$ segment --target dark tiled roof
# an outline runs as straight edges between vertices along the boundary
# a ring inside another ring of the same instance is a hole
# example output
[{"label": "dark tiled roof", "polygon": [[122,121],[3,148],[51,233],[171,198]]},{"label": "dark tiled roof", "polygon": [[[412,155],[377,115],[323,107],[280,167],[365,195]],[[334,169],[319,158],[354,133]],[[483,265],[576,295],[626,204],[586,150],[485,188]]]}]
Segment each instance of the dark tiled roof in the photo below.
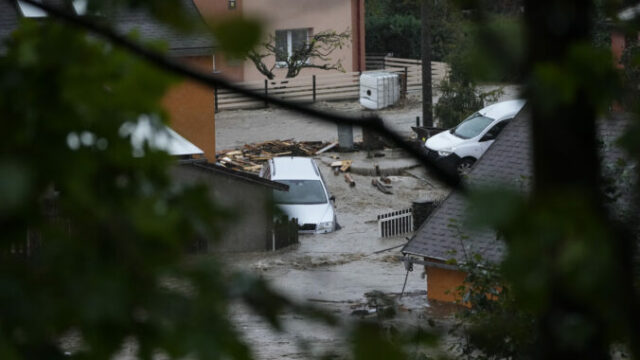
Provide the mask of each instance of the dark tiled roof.
[{"label": "dark tiled roof", "polygon": [[[142,39],[151,40],[163,40],[169,45],[169,54],[175,56],[186,56],[209,55],[213,53],[213,42],[211,37],[204,34],[204,32],[196,34],[185,34],[177,31],[166,25],[161,23],[145,11],[140,9],[116,10],[109,20],[119,32],[125,34],[135,30],[139,34]],[[200,21],[204,26],[204,21],[192,0],[182,0],[185,9],[188,15],[196,21]]]},{"label": "dark tiled roof", "polygon": [[[119,33],[126,34],[135,30],[143,40],[162,40],[167,42],[169,49],[169,54],[173,56],[188,56],[209,55],[213,53],[213,40],[204,31],[196,34],[184,34],[160,22],[142,9],[123,9],[111,12],[106,18]],[[0,54],[4,53],[3,46],[4,41],[17,26],[19,21],[22,16],[17,6],[17,0],[0,0]],[[186,13],[196,21],[204,23],[198,10],[192,0],[182,0]],[[53,6],[61,6],[61,0],[44,0]]]},{"label": "dark tiled roof", "polygon": [[254,174],[237,171],[218,165],[206,162],[206,160],[187,160],[179,163],[180,166],[187,166],[194,167],[201,170],[215,173],[242,181],[248,182],[277,190],[289,191],[289,186],[287,185],[266,179]]},{"label": "dark tiled roof", "polygon": [[[504,255],[505,247],[501,241],[497,240],[495,232],[490,229],[470,231],[463,226],[467,207],[466,198],[457,191],[453,191],[429,217],[418,230],[409,243],[402,249],[403,253],[445,261],[453,259],[461,263],[465,258],[465,254],[477,253],[482,255],[484,260],[494,263],[500,262]],[[503,131],[493,144],[477,162],[470,172],[466,181],[470,188],[480,185],[501,185],[527,192],[531,184],[532,172],[532,156],[529,121],[529,113],[524,109]],[[604,143],[612,144],[622,133],[628,121],[624,116],[600,121],[600,134]],[[604,163],[611,163],[623,157],[622,150],[613,146],[605,146]]]},{"label": "dark tiled roof", "polygon": [[15,1],[5,0],[0,0],[0,54],[5,53],[5,48],[4,41],[17,26],[18,26],[19,16]]}]

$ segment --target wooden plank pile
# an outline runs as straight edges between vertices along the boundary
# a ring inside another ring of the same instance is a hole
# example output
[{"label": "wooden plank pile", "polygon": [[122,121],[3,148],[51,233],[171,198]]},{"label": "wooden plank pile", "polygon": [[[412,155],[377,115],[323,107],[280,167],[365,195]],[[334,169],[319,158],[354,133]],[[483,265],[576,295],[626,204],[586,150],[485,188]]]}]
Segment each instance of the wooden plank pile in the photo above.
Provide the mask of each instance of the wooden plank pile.
[{"label": "wooden plank pile", "polygon": [[237,149],[221,151],[216,154],[216,159],[218,163],[230,169],[254,173],[258,173],[262,168],[263,163],[274,157],[283,156],[312,156],[327,150],[334,144],[320,141],[307,141],[297,142],[290,139],[288,140],[275,140],[252,144],[247,144],[241,149]]}]

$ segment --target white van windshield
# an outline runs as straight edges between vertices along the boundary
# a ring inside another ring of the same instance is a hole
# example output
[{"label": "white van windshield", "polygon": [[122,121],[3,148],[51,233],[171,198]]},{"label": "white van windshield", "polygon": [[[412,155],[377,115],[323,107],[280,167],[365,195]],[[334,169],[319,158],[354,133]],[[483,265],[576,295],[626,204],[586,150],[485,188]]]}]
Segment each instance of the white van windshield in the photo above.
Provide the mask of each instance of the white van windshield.
[{"label": "white van windshield", "polygon": [[483,116],[478,113],[474,113],[474,114],[470,116],[453,129],[451,133],[461,138],[465,139],[469,139],[474,137],[480,134],[488,125],[492,123],[494,119]]},{"label": "white van windshield", "polygon": [[274,191],[274,199],[276,204],[320,204],[327,203],[327,200],[324,189],[320,180],[277,180],[277,182],[285,184],[289,186],[289,191],[280,191],[278,190]]}]

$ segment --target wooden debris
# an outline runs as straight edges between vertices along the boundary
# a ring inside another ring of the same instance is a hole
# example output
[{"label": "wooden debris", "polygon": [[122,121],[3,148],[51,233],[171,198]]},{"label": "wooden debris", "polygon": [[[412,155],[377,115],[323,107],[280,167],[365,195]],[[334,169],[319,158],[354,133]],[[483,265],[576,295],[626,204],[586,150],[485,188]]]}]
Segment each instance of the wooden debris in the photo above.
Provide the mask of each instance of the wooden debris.
[{"label": "wooden debris", "polygon": [[392,194],[391,190],[390,192],[391,187],[390,185],[386,185],[374,178],[373,180],[372,178],[372,185],[374,186],[380,191],[386,194]]},{"label": "wooden debris", "polygon": [[351,187],[355,187],[356,185],[355,181],[353,179],[350,174],[346,173],[344,175],[345,180],[349,185]]},{"label": "wooden debris", "polygon": [[335,161],[330,164],[330,167],[335,168],[333,167],[338,167],[338,168],[342,166],[343,165],[343,161]]},{"label": "wooden debris", "polygon": [[352,160],[343,160],[340,169],[341,172],[345,172],[348,171],[351,166],[352,162]]},{"label": "wooden debris", "polygon": [[216,155],[216,161],[226,167],[236,170],[256,173],[260,171],[263,163],[277,156],[311,156],[332,144],[326,142],[314,141],[297,142],[291,138],[284,140],[276,140],[266,141],[261,143],[249,144],[244,145],[241,149],[230,149],[218,152]]},{"label": "wooden debris", "polygon": [[282,152],[274,154],[273,155],[274,157],[283,156],[285,156],[292,155],[292,151],[284,151],[286,152]]},{"label": "wooden debris", "polygon": [[330,144],[315,152],[316,156],[318,154],[321,154],[337,146],[338,144],[338,142],[334,142]]},{"label": "wooden debris", "polygon": [[381,181],[386,184],[391,184],[391,179],[390,179],[387,177],[382,176],[381,178],[380,176],[380,181]]},{"label": "wooden debris", "polygon": [[262,169],[262,165],[256,165],[252,166],[249,166],[243,167],[243,171],[250,172],[258,172]]}]

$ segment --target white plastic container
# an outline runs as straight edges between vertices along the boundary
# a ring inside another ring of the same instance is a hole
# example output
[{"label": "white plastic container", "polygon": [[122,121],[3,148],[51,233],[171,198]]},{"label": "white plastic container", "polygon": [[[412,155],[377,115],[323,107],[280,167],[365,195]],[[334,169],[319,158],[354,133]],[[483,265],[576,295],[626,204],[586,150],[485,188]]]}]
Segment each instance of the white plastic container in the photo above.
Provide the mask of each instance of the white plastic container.
[{"label": "white plastic container", "polygon": [[360,79],[360,104],[366,108],[375,110],[385,108],[394,104],[400,99],[400,87],[398,74],[386,72],[366,72],[361,74]]}]

